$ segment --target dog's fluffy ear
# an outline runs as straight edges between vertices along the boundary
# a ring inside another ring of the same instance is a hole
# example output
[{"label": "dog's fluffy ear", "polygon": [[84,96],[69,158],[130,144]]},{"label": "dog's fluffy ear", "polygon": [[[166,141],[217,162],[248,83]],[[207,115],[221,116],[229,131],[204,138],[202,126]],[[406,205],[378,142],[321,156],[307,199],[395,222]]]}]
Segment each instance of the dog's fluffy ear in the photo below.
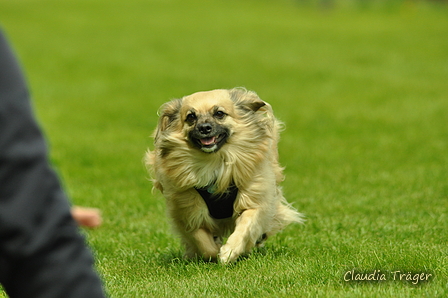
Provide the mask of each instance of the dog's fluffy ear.
[{"label": "dog's fluffy ear", "polygon": [[243,109],[243,110],[256,112],[260,110],[265,110],[265,108],[270,106],[267,103],[260,99],[256,93],[252,91],[249,91],[243,88],[236,88],[229,90],[230,97],[234,102],[236,106]]},{"label": "dog's fluffy ear", "polygon": [[182,99],[175,99],[162,105],[159,109],[157,114],[159,115],[158,125],[155,132],[154,133],[154,138],[156,142],[161,133],[168,129],[173,122],[179,118],[180,109],[182,104]]}]

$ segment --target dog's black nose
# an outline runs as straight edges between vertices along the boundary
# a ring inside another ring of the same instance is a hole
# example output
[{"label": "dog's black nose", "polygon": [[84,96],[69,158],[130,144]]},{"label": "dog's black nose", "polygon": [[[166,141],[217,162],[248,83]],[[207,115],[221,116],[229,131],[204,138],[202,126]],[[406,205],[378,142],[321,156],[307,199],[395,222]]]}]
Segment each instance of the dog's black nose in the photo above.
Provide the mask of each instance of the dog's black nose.
[{"label": "dog's black nose", "polygon": [[211,132],[212,130],[212,125],[209,123],[201,123],[203,124],[198,124],[197,128],[199,131],[199,132],[203,134],[207,134]]}]

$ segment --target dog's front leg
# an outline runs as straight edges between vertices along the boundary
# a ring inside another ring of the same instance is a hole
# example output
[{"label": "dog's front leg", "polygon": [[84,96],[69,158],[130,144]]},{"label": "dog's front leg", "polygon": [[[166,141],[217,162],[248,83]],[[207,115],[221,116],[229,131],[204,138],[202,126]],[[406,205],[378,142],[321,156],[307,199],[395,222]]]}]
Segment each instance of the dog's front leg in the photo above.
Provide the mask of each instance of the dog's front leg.
[{"label": "dog's front leg", "polygon": [[251,250],[254,246],[256,242],[260,237],[263,233],[262,226],[259,222],[260,215],[261,209],[249,209],[244,211],[236,221],[236,226],[234,231],[229,237],[226,244],[222,246],[220,250],[219,257],[220,261],[225,264],[234,262],[240,255]]},{"label": "dog's front leg", "polygon": [[216,261],[217,256],[219,251],[219,247],[215,241],[213,235],[207,230],[203,228],[199,229],[192,233],[196,248],[197,246],[199,256],[205,259],[205,260],[209,260]]}]

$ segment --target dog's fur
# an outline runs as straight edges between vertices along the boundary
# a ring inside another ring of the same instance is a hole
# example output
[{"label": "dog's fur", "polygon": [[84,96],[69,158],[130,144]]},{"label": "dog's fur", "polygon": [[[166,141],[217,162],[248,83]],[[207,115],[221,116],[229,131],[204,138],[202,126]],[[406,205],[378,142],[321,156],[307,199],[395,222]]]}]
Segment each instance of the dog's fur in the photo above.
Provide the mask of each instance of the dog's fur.
[{"label": "dog's fur", "polygon": [[[286,202],[279,184],[283,179],[282,168],[279,164],[277,146],[281,124],[274,116],[271,106],[259,98],[254,92],[239,88],[228,90],[216,90],[197,93],[168,102],[161,106],[158,125],[154,133],[155,149],[147,152],[145,160],[153,179],[154,187],[162,192],[166,199],[168,212],[173,222],[175,230],[180,234],[188,258],[201,257],[208,260],[216,260],[226,263],[234,262],[241,254],[250,252],[251,249],[292,222],[302,222],[302,216]],[[224,194],[231,186],[236,186],[239,190],[233,206],[233,214],[230,218],[216,219],[211,216],[203,199],[196,189],[207,187],[217,195]],[[226,244],[222,245],[222,238],[228,236]]]}]

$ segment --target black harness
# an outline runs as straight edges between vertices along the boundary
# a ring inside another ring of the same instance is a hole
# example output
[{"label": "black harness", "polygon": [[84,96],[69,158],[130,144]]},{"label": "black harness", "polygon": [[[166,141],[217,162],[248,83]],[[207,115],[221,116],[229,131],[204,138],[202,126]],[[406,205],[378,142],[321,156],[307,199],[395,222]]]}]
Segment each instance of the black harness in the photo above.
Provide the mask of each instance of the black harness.
[{"label": "black harness", "polygon": [[211,187],[195,188],[197,192],[201,195],[207,206],[210,214],[213,218],[218,219],[222,219],[232,217],[234,211],[233,206],[236,199],[238,192],[238,188],[232,184],[225,193],[216,195]]}]

